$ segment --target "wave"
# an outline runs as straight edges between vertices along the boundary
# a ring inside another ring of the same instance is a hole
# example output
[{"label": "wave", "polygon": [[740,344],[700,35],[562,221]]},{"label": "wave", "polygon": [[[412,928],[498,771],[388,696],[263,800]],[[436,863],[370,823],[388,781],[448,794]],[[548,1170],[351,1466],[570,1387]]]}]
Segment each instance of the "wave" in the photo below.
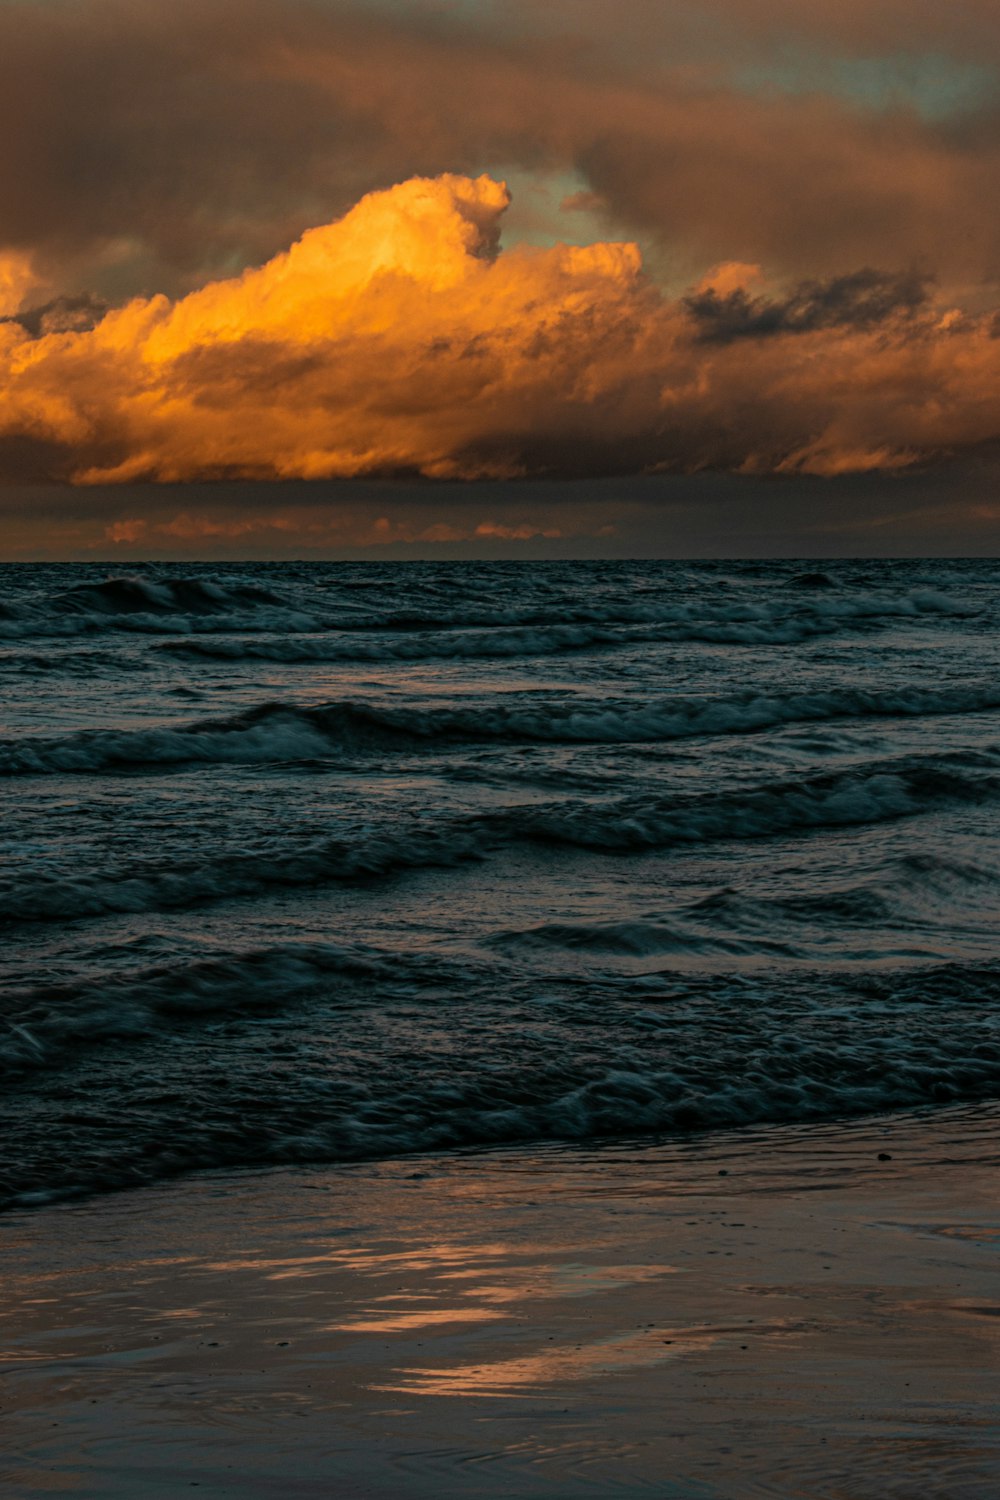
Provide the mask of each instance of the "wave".
[{"label": "wave", "polygon": [[201,907],[216,902],[271,894],[286,889],[314,888],[339,882],[358,883],[407,870],[447,867],[482,858],[481,831],[474,825],[441,830],[417,827],[401,832],[370,832],[353,840],[320,837],[301,844],[264,839],[245,849],[229,851],[210,859],[174,857],[166,864],[138,861],[108,870],[86,869],[72,872],[28,872],[0,879],[0,923],[73,920],[117,914]]},{"label": "wave", "polygon": [[981,804],[1000,795],[1000,760],[983,755],[975,759],[980,775],[946,768],[939,761],[895,760],[870,769],[817,776],[728,792],[644,800],[622,799],[521,806],[431,823],[416,821],[409,829],[371,830],[351,838],[318,838],[307,843],[282,841],[280,836],[207,859],[173,858],[165,865],[139,860],[103,871],[19,872],[0,881],[0,923],[82,919],[112,914],[175,909],[339,882],[360,882],[408,870],[450,867],[523,846],[543,846],[608,854],[627,854],[709,842],[742,841],[888,822],[959,803]]},{"label": "wave", "polygon": [[[318,1009],[269,1025],[266,1015],[228,1038],[223,1072],[218,1045],[199,1046],[158,1026],[129,1049],[127,1063],[110,1045],[73,1054],[67,1069],[36,1070],[7,1094],[9,1163],[0,1182],[0,1206],[136,1184],[194,1169],[353,1161],[461,1148],[676,1134],[770,1123],[820,1121],[887,1110],[995,1098],[1000,1090],[1000,1045],[983,1024],[1000,1011],[1000,976],[994,966],[941,965],[931,970],[865,973],[840,984],[820,972],[789,987],[776,977],[647,975],[643,981],[556,989],[541,1018],[530,987],[486,972],[451,990],[453,1025],[447,1048],[439,1048],[440,1001],[431,994],[395,1017],[375,974],[369,1002],[328,1011],[324,1023],[337,1045],[317,1048]],[[339,985],[338,957],[328,978]],[[76,1103],[66,1110],[67,1087]]]},{"label": "wave", "polygon": [[[843,630],[871,629],[888,620],[938,616],[963,618],[979,612],[957,597],[927,587],[887,593],[787,595],[755,602],[667,597],[639,603],[616,598],[583,605],[571,594],[554,596],[544,604],[488,606],[467,602],[453,608],[434,607],[371,611],[330,603],[311,593],[299,603],[262,586],[205,577],[115,577],[7,605],[0,614],[0,639],[57,636],[106,631],[204,636],[269,632],[301,634],[367,634],[382,637],[421,635],[418,641],[303,642],[296,645],[280,638],[218,647],[203,645],[200,654],[268,660],[411,659],[424,655],[480,656],[566,650],[629,639],[628,628],[646,627],[652,638],[754,645],[790,643]],[[520,646],[503,646],[496,632],[524,630]],[[192,641],[171,643],[175,651],[198,652]],[[494,633],[460,641],[461,634],[485,629]]]},{"label": "wave", "polygon": [[818,571],[813,571],[794,575],[789,581],[792,587],[812,589],[824,589],[836,587],[835,581],[826,573]]},{"label": "wave", "polygon": [[604,624],[513,625],[484,631],[461,626],[449,631],[392,636],[380,633],[364,636],[236,639],[201,635],[182,640],[159,643],[158,649],[183,657],[230,661],[246,660],[288,664],[378,662],[525,658],[652,643],[696,643],[753,646],[794,644],[842,630],[845,624],[823,620],[720,622],[709,619],[644,625]]},{"label": "wave", "polygon": [[218,614],[230,610],[235,606],[252,608],[261,605],[281,605],[285,602],[271,591],[256,585],[222,584],[212,579],[117,577],[95,584],[81,584],[50,597],[47,606],[53,613],[125,615],[132,614]]},{"label": "wave", "polygon": [[726,626],[705,622],[700,625],[664,625],[571,624],[499,627],[486,631],[462,628],[434,633],[353,635],[328,637],[236,639],[204,636],[160,643],[157,648],[178,656],[228,661],[243,660],[293,664],[352,662],[397,662],[441,660],[504,659],[563,654],[600,647],[685,640],[732,644],[783,644],[830,632],[802,625]]},{"label": "wave", "polygon": [[[234,953],[215,954],[180,963],[164,963],[122,973],[90,973],[83,979],[9,990],[0,1004],[0,1077],[49,1066],[79,1045],[142,1040],[161,1027],[283,1009],[321,987],[327,1001],[336,996],[348,1001],[359,986],[406,984],[411,994],[429,966],[426,957],[353,945],[299,942]],[[433,982],[442,980],[441,964],[434,965]]]},{"label": "wave", "polygon": [[719,699],[666,698],[638,705],[564,700],[455,708],[414,708],[346,700],[307,708],[267,702],[233,716],[137,730],[85,730],[57,738],[37,736],[0,742],[0,776],[99,773],[130,767],[158,767],[189,763],[265,763],[443,746],[449,743],[640,744],[702,737],[755,733],[790,725],[876,718],[920,718],[992,712],[1000,708],[1000,686],[981,685],[950,689],[829,690],[785,695],[750,693]]},{"label": "wave", "polygon": [[548,921],[496,933],[490,945],[500,950],[565,953],[635,959],[718,955],[753,959],[756,964],[783,959],[815,963],[835,946],[837,963],[856,966],[885,953],[912,960],[953,955],[958,933],[966,938],[971,927],[981,935],[981,951],[992,952],[992,916],[1000,884],[1000,869],[935,855],[911,854],[897,856],[856,882],[800,891],[764,893],[751,888],[724,887],[663,912],[640,912],[621,919]]},{"label": "wave", "polygon": [[261,586],[220,581],[210,578],[168,577],[115,577],[96,583],[83,583],[38,599],[25,599],[6,607],[0,617],[0,639],[70,636],[101,631],[129,631],[143,633],[174,633],[179,630],[302,629],[319,629],[316,618],[293,606],[272,591]]},{"label": "wave", "polygon": [[234,717],[140,730],[85,730],[55,739],[35,737],[18,741],[0,742],[0,775],[38,775],[77,772],[102,772],[131,767],[156,767],[198,762],[223,763],[253,763],[329,755],[333,744],[309,710],[286,710],[278,705],[268,705]]},{"label": "wave", "polygon": [[839,621],[885,618],[912,618],[924,615],[967,617],[980,613],[977,607],[937,588],[918,587],[893,593],[876,591],[817,598],[778,595],[754,603],[724,598],[716,604],[700,596],[694,604],[671,596],[667,587],[654,591],[663,597],[642,604],[616,597],[585,604],[568,594],[551,599],[543,609],[535,603],[486,607],[468,602],[450,610],[434,607],[354,614],[349,627],[356,630],[404,631],[485,627],[541,626],[556,623],[580,624],[757,623],[766,625],[792,618]]},{"label": "wave", "polygon": [[0,650],[0,675],[31,677],[50,674],[65,675],[73,679],[114,676],[149,670],[147,661],[136,656],[127,656],[108,650],[67,648],[59,645],[53,650]]},{"label": "wave", "polygon": [[674,799],[626,800],[602,806],[576,803],[546,808],[513,809],[500,816],[525,840],[609,853],[662,849],[685,844],[765,838],[783,834],[875,824],[918,815],[950,803],[984,803],[1000,794],[1000,774],[971,776],[943,767],[941,756],[935,761],[891,761],[864,771],[841,772],[747,789]]},{"label": "wave", "polygon": [[722,931],[710,933],[700,932],[679,921],[662,918],[634,918],[591,922],[547,922],[524,930],[499,933],[492,942],[499,949],[551,949],[618,958],[648,958],[672,955],[709,954],[731,956],[749,956],[763,961],[769,958],[799,956],[799,950],[789,943],[758,935],[742,938]]},{"label": "wave", "polygon": [[[334,637],[228,639],[205,635],[162,643],[160,649],[182,656],[218,660],[252,660],[290,664],[322,662],[453,660],[528,657],[634,644],[682,642],[755,646],[793,644],[847,630],[870,629],[889,619],[939,614],[965,617],[972,612],[964,604],[928,589],[902,597],[866,596],[854,600],[810,601],[806,607],[730,604],[719,606],[658,605],[560,606],[558,622],[534,609],[431,611],[350,619],[349,633]],[[328,622],[330,629],[344,630],[341,622]]]}]

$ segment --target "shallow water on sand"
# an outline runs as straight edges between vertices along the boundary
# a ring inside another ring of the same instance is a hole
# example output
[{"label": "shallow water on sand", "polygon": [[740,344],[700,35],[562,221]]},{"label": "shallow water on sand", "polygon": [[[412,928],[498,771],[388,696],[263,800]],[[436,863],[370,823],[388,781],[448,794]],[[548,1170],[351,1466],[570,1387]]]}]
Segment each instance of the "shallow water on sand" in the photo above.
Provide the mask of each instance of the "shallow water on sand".
[{"label": "shallow water on sand", "polygon": [[519,1141],[562,1141],[811,1120],[1000,1096],[1000,983],[995,934],[1000,882],[1000,645],[995,564],[943,561],[825,563],[294,564],[150,565],[118,578],[97,564],[0,568],[0,923],[4,929],[0,1010],[0,1201],[8,1204],[143,1182],[195,1168],[347,1160]]},{"label": "shallow water on sand", "polygon": [[0,1487],[27,1500],[56,1493],[86,1500],[174,1497],[195,1486],[211,1497],[518,1497],[529,1500],[646,1495],[684,1500],[885,1500],[994,1500],[1000,1478],[1000,1432],[995,1418],[998,1108],[960,1106],[837,1124],[749,1127],[695,1139],[461,1153],[269,1172],[212,1173],[115,1197],[8,1215],[0,1253],[4,1441]]}]

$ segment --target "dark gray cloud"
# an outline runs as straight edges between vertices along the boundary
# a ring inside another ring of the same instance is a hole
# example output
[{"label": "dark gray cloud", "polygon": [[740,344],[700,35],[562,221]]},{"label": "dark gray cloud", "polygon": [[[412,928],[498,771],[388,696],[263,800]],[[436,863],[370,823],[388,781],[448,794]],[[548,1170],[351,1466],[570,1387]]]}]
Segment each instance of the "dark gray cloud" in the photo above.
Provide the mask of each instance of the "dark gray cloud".
[{"label": "dark gray cloud", "polygon": [[742,287],[723,294],[711,286],[686,296],[683,303],[698,326],[698,337],[706,342],[727,343],[737,339],[803,333],[837,327],[867,329],[895,317],[913,315],[928,301],[928,278],[915,272],[893,274],[870,269],[864,269],[822,282],[808,281],[801,283],[788,297],[777,299],[751,295]]},{"label": "dark gray cloud", "polygon": [[87,331],[95,327],[109,310],[109,305],[105,300],[88,293],[74,296],[62,295],[8,317],[0,318],[0,322],[14,323],[21,327],[33,338],[40,338],[52,333],[77,332]]},{"label": "dark gray cloud", "polygon": [[1000,550],[1000,507],[996,506],[997,455],[989,461],[966,462],[907,476],[868,475],[829,479],[757,480],[717,474],[509,485],[398,483],[237,484],[101,487],[82,492],[59,487],[0,487],[0,519],[10,557],[96,558],[126,568],[130,558],[360,557],[382,558],[654,556],[673,557],[782,556],[800,558],[925,555],[996,556]]},{"label": "dark gray cloud", "polygon": [[75,0],[70,4],[9,0],[0,9],[0,248],[31,253],[53,292],[94,291],[113,300],[135,292],[176,291],[271,255],[310,224],[327,221],[367,191],[418,174],[510,169],[572,173],[597,195],[615,232],[644,236],[683,275],[722,259],[760,260],[780,275],[828,277],[856,265],[920,265],[965,285],[1000,276],[1000,102],[981,90],[957,118],[928,118],[902,98],[888,110],[813,83],[800,91],[747,84],[762,60],[781,55],[781,26],[811,45],[840,46],[850,61],[895,39],[959,59],[974,57],[997,30],[995,5],[892,9],[910,17],[904,29],[875,25],[886,6],[791,4],[789,0],[717,0],[699,7],[642,0],[527,7],[513,3],[473,8],[416,3],[393,7],[338,0]]}]

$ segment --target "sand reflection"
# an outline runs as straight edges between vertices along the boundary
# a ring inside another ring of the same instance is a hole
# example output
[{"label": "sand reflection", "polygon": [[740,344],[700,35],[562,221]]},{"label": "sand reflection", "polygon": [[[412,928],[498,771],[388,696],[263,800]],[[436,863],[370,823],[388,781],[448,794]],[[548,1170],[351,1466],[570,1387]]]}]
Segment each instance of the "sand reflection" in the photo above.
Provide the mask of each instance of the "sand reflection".
[{"label": "sand reflection", "polygon": [[[746,1326],[727,1324],[695,1327],[642,1329],[573,1344],[562,1342],[501,1360],[444,1367],[414,1367],[400,1371],[395,1382],[376,1385],[371,1389],[411,1394],[468,1397],[513,1398],[544,1395],[543,1388],[663,1363],[706,1351],[721,1342],[742,1340],[742,1349],[750,1335]],[[804,1324],[781,1321],[754,1327],[753,1336],[804,1332]]]},{"label": "sand reflection", "polygon": [[[429,1284],[429,1290],[418,1294],[405,1291],[371,1299],[365,1312],[326,1325],[326,1332],[401,1332],[451,1323],[480,1323],[510,1317],[517,1306],[596,1295],[654,1280],[677,1271],[670,1265],[599,1265],[571,1262],[548,1265],[514,1265],[507,1258],[489,1256],[485,1265],[466,1265],[459,1269],[439,1271]],[[532,1317],[540,1316],[537,1306],[532,1308]]]}]

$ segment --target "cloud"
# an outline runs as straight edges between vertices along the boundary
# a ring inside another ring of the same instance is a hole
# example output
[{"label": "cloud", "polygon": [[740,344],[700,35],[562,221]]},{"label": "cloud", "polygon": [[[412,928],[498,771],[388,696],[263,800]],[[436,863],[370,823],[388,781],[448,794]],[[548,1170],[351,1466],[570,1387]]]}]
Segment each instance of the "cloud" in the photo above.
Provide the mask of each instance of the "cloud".
[{"label": "cloud", "polygon": [[776,41],[796,50],[823,48],[828,55],[842,53],[896,59],[933,53],[975,63],[1000,44],[1000,15],[993,0],[964,0],[961,6],[943,8],[910,0],[798,0],[675,0],[667,7],[659,0],[621,0],[612,11],[605,0],[548,0],[544,9],[530,0],[494,0],[487,10],[503,16],[520,35],[537,35],[539,31],[574,36],[579,47],[583,39],[649,67],[659,61],[668,45],[686,65],[696,61],[738,61],[773,52]]},{"label": "cloud", "polygon": [[116,521],[104,527],[101,541],[130,548],[176,542],[200,544],[233,541],[271,540],[284,537],[306,538],[310,545],[377,548],[424,543],[435,544],[466,544],[470,542],[526,542],[613,535],[614,527],[587,528],[578,524],[569,529],[535,522],[506,523],[497,521],[431,522],[382,515],[369,519],[353,514],[316,514],[300,507],[238,518],[181,512],[168,519],[131,518]]},{"label": "cloud", "polygon": [[821,282],[803,282],[786,298],[750,297],[744,286],[731,284],[733,272],[755,272],[757,268],[725,267],[722,275],[684,299],[686,308],[699,325],[699,336],[706,341],[727,342],[741,338],[758,338],[787,333],[804,333],[826,328],[869,328],[901,315],[913,314],[928,301],[927,279],[915,273],[887,274],[869,268]]},{"label": "cloud", "polygon": [[147,521],[138,517],[137,519],[124,519],[113,523],[107,526],[104,531],[104,538],[115,544],[133,544],[143,540],[146,536],[148,529]]},{"label": "cloud", "polygon": [[934,304],[920,279],[864,271],[777,297],[751,296],[737,284],[756,275],[754,267],[725,268],[702,290],[672,301],[644,273],[638,248],[628,242],[499,251],[499,230],[509,193],[491,177],[415,179],[366,197],[341,220],[313,229],[262,267],[206,285],[182,298],[136,299],[83,327],[12,320],[0,324],[0,475],[10,479],[69,479],[78,484],[235,479],[314,479],[407,475],[444,480],[728,469],[748,473],[836,473],[897,468],[993,442],[999,437],[1000,348],[992,313],[973,317]]},{"label": "cloud", "polygon": [[502,540],[528,540],[539,537],[551,540],[561,538],[563,534],[558,527],[548,527],[543,530],[531,523],[523,523],[513,526],[491,520],[482,522],[475,527],[474,535],[478,538],[492,538]]},{"label": "cloud", "polygon": [[89,330],[97,325],[109,310],[108,302],[89,294],[73,296],[59,296],[42,303],[25,308],[0,320],[15,322],[34,338],[51,333]]},{"label": "cloud", "polygon": [[[308,226],[342,212],[367,191],[416,175],[508,170],[564,174],[580,185],[567,202],[643,243],[686,277],[721,259],[756,261],[792,278],[826,279],[854,266],[919,266],[949,283],[995,283],[1000,265],[1000,105],[990,61],[1000,45],[1000,20],[993,0],[948,7],[854,0],[711,0],[664,5],[658,0],[583,0],[462,6],[309,0],[75,0],[72,5],[9,0],[0,9],[0,195],[4,204],[0,253],[29,257],[43,295],[92,291],[111,300],[160,289],[174,294],[272,255]],[[924,107],[936,90],[962,105],[943,112]],[[889,82],[874,91],[867,81],[876,63]]]},{"label": "cloud", "polygon": [[33,268],[30,255],[22,251],[0,252],[0,318],[14,315],[22,304],[25,298],[38,284]]}]

